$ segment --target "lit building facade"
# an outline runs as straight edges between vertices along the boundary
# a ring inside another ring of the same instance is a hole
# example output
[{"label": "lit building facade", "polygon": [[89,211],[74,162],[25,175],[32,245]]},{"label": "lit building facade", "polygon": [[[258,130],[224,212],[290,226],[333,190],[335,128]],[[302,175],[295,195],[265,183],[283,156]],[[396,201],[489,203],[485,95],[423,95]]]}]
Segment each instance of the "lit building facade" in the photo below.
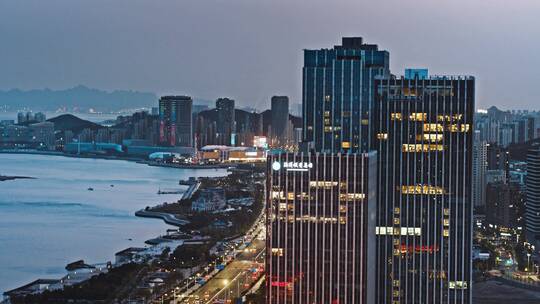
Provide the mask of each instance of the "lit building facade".
[{"label": "lit building facade", "polygon": [[266,281],[267,303],[375,303],[375,227],[377,158],[376,152],[360,154],[288,153],[268,156],[267,169],[267,224]]},{"label": "lit building facade", "polygon": [[189,147],[193,146],[192,139],[192,106],[193,102],[191,97],[187,96],[162,96],[159,101],[159,116],[160,120],[159,131],[159,141],[161,145],[174,146],[184,146]]},{"label": "lit building facade", "polygon": [[471,303],[471,297],[472,197],[472,178],[473,124],[475,84],[473,77],[443,77],[388,78],[375,80],[376,104],[375,119],[378,123],[373,145],[378,151],[378,164],[377,255],[377,285],[378,303]]},{"label": "lit building facade", "polygon": [[352,37],[342,39],[342,44],[330,49],[308,50],[304,51],[302,111],[303,115],[303,141],[305,145],[304,150],[312,150],[318,152],[335,152],[352,153],[369,151],[372,140],[374,123],[372,115],[374,108],[374,80],[376,76],[389,76],[389,52],[379,50],[377,45],[363,43],[362,38]]}]

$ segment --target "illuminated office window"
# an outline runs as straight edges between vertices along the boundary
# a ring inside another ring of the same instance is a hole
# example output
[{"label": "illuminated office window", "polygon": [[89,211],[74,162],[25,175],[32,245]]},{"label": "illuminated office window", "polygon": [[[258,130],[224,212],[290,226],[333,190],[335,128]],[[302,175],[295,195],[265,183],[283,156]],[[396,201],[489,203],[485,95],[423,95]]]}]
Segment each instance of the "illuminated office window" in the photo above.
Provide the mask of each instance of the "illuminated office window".
[{"label": "illuminated office window", "polygon": [[426,123],[424,124],[423,125],[423,131],[426,132],[440,132],[444,131],[443,125],[442,124],[434,123]]},{"label": "illuminated office window", "polygon": [[421,141],[432,142],[441,142],[443,139],[443,134],[425,133],[426,134],[417,135],[417,140]]},{"label": "illuminated office window", "polygon": [[400,121],[402,120],[402,114],[400,113],[391,113],[391,120],[395,120]]},{"label": "illuminated office window", "polygon": [[427,113],[411,113],[409,116],[409,120],[414,121],[426,121],[427,119]]},{"label": "illuminated office window", "polygon": [[377,139],[382,140],[386,140],[388,138],[388,134],[386,133],[378,133],[377,135]]},{"label": "illuminated office window", "polygon": [[401,192],[404,194],[424,194],[441,195],[446,193],[442,187],[427,185],[406,185],[401,187]]},{"label": "illuminated office window", "polygon": [[413,152],[411,153],[418,152],[423,152],[438,151],[442,151],[444,150],[444,146],[440,144],[403,144],[402,147],[402,151],[405,152]]}]

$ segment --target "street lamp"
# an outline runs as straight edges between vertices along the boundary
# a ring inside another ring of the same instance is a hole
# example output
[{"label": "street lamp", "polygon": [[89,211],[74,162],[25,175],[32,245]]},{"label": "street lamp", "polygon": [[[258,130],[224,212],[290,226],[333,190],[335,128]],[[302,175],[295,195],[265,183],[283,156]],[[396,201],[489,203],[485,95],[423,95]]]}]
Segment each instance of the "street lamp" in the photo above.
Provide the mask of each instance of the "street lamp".
[{"label": "street lamp", "polygon": [[530,267],[530,258],[531,254],[529,253],[527,253],[528,262],[527,263],[527,268],[529,271]]}]

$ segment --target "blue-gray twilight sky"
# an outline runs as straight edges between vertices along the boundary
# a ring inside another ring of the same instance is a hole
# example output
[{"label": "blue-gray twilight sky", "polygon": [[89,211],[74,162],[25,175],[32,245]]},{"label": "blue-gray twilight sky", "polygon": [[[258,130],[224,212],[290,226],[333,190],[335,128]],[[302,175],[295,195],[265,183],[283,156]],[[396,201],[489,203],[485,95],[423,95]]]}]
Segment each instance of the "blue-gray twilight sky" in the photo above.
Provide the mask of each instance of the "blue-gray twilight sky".
[{"label": "blue-gray twilight sky", "polygon": [[302,49],[328,47],[340,42],[341,36],[363,36],[365,40],[389,51],[392,73],[401,75],[405,67],[428,67],[431,74],[471,74],[477,77],[477,106],[497,105],[502,108],[540,109],[540,92],[537,88],[540,81],[540,0],[368,0],[199,0],[158,1],[120,0],[27,0],[1,0],[0,5],[0,89],[20,88],[25,89],[40,88],[63,89],[80,84],[105,90],[128,89],[154,92],[158,94],[181,93],[212,100],[220,96],[234,97],[240,105],[266,108],[271,95],[289,95],[293,102],[301,102],[301,82]]}]

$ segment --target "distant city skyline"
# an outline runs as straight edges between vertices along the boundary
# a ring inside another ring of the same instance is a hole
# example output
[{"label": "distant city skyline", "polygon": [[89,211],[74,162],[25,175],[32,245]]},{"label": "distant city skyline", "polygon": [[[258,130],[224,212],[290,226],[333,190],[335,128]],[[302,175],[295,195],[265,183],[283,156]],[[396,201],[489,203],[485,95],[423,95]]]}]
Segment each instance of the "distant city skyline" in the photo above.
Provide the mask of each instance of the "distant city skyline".
[{"label": "distant city skyline", "polygon": [[[28,89],[40,88],[63,89],[81,84],[105,90],[124,89],[153,92],[157,95],[182,94],[213,100],[220,96],[236,99],[238,105],[265,108],[273,95],[288,95],[292,104],[301,101],[301,77],[302,49],[337,44],[342,36],[363,36],[391,53],[391,72],[400,76],[406,67],[430,67],[430,74],[459,73],[475,75],[477,79],[478,107],[483,108],[493,105],[503,108],[534,108],[540,95],[532,89],[540,77],[535,67],[539,65],[540,42],[530,38],[540,35],[536,13],[540,7],[540,2],[529,0],[513,2],[510,9],[503,1],[465,1],[439,2],[419,0],[414,4],[396,0],[380,1],[338,1],[329,6],[326,1],[311,1],[309,6],[302,1],[175,1],[158,3],[138,1],[94,1],[85,3],[60,0],[46,3],[40,1],[3,1],[0,5],[0,34],[3,38],[3,46],[0,50],[0,90],[13,88]],[[506,18],[510,14],[520,18]]]}]

